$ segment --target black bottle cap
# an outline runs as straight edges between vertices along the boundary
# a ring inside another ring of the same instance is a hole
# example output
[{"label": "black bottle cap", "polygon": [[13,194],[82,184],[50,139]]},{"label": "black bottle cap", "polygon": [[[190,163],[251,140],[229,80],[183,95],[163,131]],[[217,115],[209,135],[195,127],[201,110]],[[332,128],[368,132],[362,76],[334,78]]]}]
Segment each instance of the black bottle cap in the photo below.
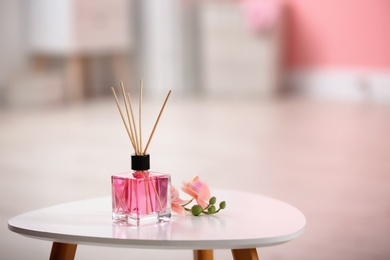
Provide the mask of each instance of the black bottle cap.
[{"label": "black bottle cap", "polygon": [[143,155],[134,155],[134,153],[131,157],[131,166],[132,170],[138,171],[143,170],[149,170],[150,168],[150,158],[149,154]]}]

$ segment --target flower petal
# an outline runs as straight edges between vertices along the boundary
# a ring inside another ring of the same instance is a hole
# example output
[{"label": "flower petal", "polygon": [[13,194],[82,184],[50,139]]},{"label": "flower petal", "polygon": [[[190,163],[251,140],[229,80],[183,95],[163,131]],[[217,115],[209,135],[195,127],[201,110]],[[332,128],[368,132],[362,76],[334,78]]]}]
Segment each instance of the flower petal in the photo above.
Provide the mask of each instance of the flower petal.
[{"label": "flower petal", "polygon": [[199,204],[203,209],[207,207],[208,204],[209,203],[204,200],[200,198],[198,198],[197,200],[196,198],[197,204]]},{"label": "flower petal", "polygon": [[198,198],[198,194],[189,186],[183,186],[182,189],[182,191],[194,198],[196,198],[194,199]]},{"label": "flower petal", "polygon": [[185,214],[185,209],[180,205],[176,203],[172,203],[171,207],[172,211],[182,216],[186,215]]}]

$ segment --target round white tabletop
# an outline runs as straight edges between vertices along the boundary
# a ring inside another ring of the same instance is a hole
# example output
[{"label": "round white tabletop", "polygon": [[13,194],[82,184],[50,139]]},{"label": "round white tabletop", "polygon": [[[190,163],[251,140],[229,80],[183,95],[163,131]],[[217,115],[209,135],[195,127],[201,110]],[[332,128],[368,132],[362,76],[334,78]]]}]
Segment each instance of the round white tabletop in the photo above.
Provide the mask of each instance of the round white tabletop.
[{"label": "round white tabletop", "polygon": [[62,243],[144,248],[165,249],[190,249],[194,250],[221,249],[237,249],[262,247],[274,245],[286,242],[297,237],[303,233],[306,222],[305,216],[297,209],[290,205],[278,200],[252,193],[228,190],[213,190],[213,196],[217,197],[218,203],[224,199],[227,203],[226,208],[215,215],[203,215],[195,217],[191,215],[181,216],[173,214],[171,221],[167,223],[140,227],[134,227],[113,223],[111,217],[111,197],[107,197],[68,203],[29,212],[15,217],[9,220],[8,226],[11,231],[30,237]]}]

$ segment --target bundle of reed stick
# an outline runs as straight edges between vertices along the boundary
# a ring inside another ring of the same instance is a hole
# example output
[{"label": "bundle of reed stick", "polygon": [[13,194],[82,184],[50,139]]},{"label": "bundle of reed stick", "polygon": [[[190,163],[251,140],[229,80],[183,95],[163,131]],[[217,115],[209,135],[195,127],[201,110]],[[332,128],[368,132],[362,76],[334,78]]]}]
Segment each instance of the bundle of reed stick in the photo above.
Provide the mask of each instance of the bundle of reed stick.
[{"label": "bundle of reed stick", "polygon": [[143,80],[140,80],[139,108],[138,111],[138,127],[135,119],[133,109],[131,97],[130,93],[126,92],[122,81],[120,82],[121,90],[125,107],[126,113],[126,118],[122,110],[117,96],[114,87],[110,87],[114,96],[117,106],[131,143],[134,149],[134,155],[145,155],[152,139],[155,131],[165,107],[168,100],[172,91],[170,89],[161,108],[155,123],[148,140],[145,148],[143,148],[142,137],[142,102],[143,84]]}]

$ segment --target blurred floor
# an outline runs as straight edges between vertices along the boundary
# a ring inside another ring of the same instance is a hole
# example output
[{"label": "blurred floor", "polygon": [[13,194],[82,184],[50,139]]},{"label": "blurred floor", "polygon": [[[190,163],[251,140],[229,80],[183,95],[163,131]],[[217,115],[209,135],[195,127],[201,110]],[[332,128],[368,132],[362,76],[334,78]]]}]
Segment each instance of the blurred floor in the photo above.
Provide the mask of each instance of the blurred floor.
[{"label": "blurred floor", "polygon": [[[258,248],[260,258],[273,260],[284,259],[390,259],[390,155],[390,106],[382,105],[349,103],[345,104],[318,103],[287,100],[272,101],[244,100],[239,101],[183,99],[173,97],[167,106],[149,151],[152,156],[152,169],[172,173],[173,184],[180,186],[182,180],[187,180],[198,173],[213,188],[218,187],[251,191],[281,199],[299,208],[307,216],[307,229],[303,236],[286,244],[268,248]],[[64,202],[110,195],[110,173],[128,170],[130,146],[112,98],[73,106],[43,110],[28,110],[0,111],[0,171],[2,178],[0,185],[0,253],[0,259],[48,259],[51,243],[23,237],[7,230],[6,223],[9,218],[27,211]],[[119,259],[124,257],[135,259],[192,259],[191,251],[165,251],[79,246],[75,259]],[[144,101],[144,130],[149,129],[159,110],[162,100]],[[228,250],[216,250],[214,259],[232,259]],[[250,209],[239,209],[245,214],[250,214]]]}]

